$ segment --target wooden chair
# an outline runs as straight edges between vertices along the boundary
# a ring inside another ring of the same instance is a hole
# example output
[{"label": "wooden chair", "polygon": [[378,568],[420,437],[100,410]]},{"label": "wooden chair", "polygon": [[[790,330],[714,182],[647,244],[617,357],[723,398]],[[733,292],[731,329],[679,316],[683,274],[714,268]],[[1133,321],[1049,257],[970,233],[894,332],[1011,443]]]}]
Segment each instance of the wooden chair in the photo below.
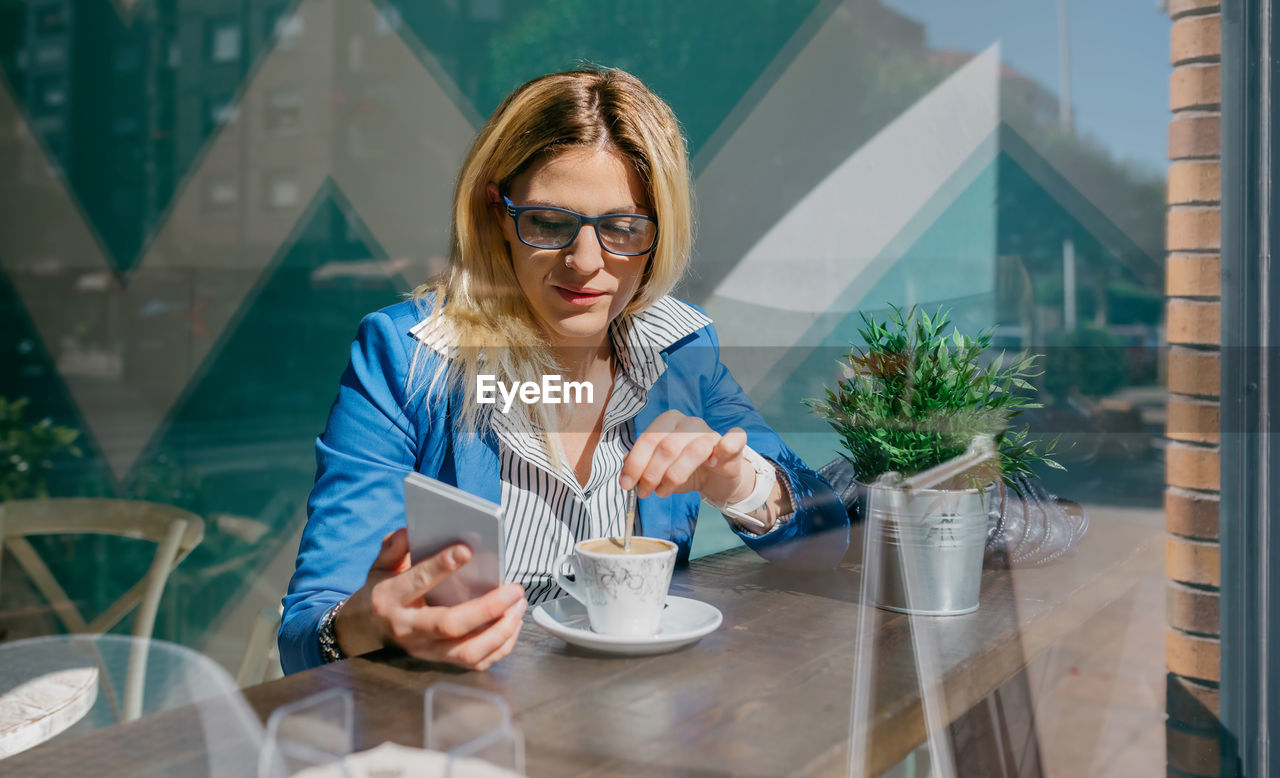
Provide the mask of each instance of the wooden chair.
[{"label": "wooden chair", "polygon": [[263,607],[257,615],[235,678],[237,685],[242,688],[283,677],[277,647],[277,632],[282,619],[282,605],[274,607]]},{"label": "wooden chair", "polygon": [[[6,547],[70,633],[105,633],[136,608],[132,634],[136,638],[151,639],[160,600],[171,572],[203,540],[204,522],[199,516],[174,506],[141,501],[92,498],[59,498],[38,500],[17,500],[0,503],[0,558]],[[32,535],[97,534],[117,536],[155,543],[157,547],[146,574],[100,614],[87,621],[28,540]],[[130,682],[126,684],[124,720],[136,718],[140,709],[146,652],[140,650],[130,659]]]}]

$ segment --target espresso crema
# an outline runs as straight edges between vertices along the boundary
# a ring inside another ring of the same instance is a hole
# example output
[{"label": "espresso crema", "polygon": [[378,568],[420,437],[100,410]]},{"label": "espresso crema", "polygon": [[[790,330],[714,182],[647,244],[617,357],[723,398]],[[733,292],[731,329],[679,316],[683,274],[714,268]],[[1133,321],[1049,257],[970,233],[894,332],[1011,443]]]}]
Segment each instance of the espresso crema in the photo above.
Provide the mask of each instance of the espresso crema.
[{"label": "espresso crema", "polygon": [[641,537],[633,537],[631,540],[630,551],[624,551],[623,538],[602,538],[583,542],[580,547],[584,551],[597,554],[636,555],[659,553],[664,551],[673,550],[673,545],[669,542],[656,539]]}]

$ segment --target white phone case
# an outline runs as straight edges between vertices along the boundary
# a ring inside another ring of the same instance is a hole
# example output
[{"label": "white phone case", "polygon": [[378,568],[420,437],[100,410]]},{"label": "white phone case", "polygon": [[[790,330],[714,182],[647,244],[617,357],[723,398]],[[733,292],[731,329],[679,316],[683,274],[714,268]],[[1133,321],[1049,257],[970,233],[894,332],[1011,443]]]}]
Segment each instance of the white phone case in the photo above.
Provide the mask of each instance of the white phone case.
[{"label": "white phone case", "polygon": [[428,604],[452,606],[478,597],[502,584],[504,567],[503,528],[501,506],[450,485],[413,471],[405,477],[405,506],[411,559],[415,564],[454,543],[464,543],[472,550],[472,559],[426,594]]}]

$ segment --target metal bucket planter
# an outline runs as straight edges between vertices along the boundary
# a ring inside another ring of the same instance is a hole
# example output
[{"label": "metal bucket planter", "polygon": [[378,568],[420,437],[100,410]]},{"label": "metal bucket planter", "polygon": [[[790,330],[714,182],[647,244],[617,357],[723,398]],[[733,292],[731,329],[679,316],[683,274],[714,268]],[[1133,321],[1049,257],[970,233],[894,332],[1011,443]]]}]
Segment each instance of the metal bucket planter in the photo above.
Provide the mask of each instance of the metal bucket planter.
[{"label": "metal bucket planter", "polygon": [[864,490],[868,537],[877,561],[875,603],[886,610],[919,615],[956,615],[977,610],[987,527],[987,505],[993,490],[922,490],[913,493],[883,485],[866,485]]}]

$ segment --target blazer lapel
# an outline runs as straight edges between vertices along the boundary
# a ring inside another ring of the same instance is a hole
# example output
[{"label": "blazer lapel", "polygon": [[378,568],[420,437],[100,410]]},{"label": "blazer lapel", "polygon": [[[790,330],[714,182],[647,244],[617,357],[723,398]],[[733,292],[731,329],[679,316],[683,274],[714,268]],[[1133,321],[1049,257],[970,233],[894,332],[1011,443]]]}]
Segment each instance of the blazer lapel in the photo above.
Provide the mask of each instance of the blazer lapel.
[{"label": "blazer lapel", "polygon": [[466,491],[495,503],[501,503],[500,471],[497,441],[493,435],[489,434],[482,437],[474,432],[455,433],[453,437],[453,450],[456,472],[457,486]]}]

